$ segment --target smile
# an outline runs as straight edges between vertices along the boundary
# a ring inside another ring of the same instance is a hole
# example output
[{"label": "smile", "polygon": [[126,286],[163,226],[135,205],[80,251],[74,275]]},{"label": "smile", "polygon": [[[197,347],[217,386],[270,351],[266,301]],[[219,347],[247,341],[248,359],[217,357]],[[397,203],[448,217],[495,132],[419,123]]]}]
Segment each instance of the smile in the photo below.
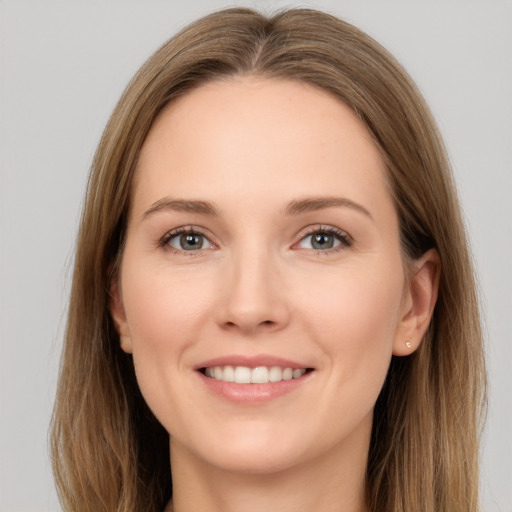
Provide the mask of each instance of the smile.
[{"label": "smile", "polygon": [[286,381],[302,377],[308,370],[304,368],[295,368],[274,366],[270,367],[262,366],[254,367],[225,365],[221,366],[207,367],[202,369],[202,373],[209,378],[229,383],[246,384],[263,384],[275,382]]},{"label": "smile", "polygon": [[232,354],[222,356],[202,362],[194,368],[196,374],[209,391],[215,395],[238,405],[249,406],[263,404],[286,394],[310,387],[307,382],[312,382],[312,377],[316,373],[315,368],[310,366],[306,363],[283,358],[268,354],[257,354],[252,356]]}]

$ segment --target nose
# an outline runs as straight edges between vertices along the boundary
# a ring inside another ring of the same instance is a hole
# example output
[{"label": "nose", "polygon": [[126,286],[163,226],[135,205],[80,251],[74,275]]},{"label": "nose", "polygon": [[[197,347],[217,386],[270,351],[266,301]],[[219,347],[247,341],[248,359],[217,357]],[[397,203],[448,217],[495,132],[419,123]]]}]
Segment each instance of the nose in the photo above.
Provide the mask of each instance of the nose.
[{"label": "nose", "polygon": [[278,262],[270,254],[263,252],[247,254],[248,250],[243,253],[233,257],[225,264],[230,265],[223,277],[222,290],[217,319],[219,325],[222,329],[236,331],[247,335],[281,330],[289,323],[290,315],[290,310],[282,275],[280,271]]}]

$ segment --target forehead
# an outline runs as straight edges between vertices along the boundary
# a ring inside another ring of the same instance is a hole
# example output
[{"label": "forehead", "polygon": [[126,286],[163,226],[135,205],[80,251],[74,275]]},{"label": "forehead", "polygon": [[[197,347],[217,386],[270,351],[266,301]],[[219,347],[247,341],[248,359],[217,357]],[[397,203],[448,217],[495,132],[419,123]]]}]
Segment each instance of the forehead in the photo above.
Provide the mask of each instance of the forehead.
[{"label": "forehead", "polygon": [[215,185],[229,189],[229,196],[246,195],[251,190],[256,198],[264,183],[264,192],[267,197],[285,190],[291,195],[324,194],[334,187],[343,188],[339,191],[357,197],[365,189],[379,189],[378,193],[387,193],[385,166],[378,149],[364,125],[352,110],[331,94],[301,82],[247,76],[207,83],[169,104],[156,119],[142,148],[134,183],[134,202],[158,200],[158,195],[191,193],[208,195],[215,192]]}]

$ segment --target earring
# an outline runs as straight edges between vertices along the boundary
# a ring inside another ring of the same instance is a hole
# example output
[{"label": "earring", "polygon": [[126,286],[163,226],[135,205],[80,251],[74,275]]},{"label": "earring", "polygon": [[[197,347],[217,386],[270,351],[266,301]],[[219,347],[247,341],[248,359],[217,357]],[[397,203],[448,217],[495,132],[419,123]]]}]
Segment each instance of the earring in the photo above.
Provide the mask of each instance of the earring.
[{"label": "earring", "polygon": [[412,341],[410,338],[405,344],[408,349],[410,349],[412,346]]}]

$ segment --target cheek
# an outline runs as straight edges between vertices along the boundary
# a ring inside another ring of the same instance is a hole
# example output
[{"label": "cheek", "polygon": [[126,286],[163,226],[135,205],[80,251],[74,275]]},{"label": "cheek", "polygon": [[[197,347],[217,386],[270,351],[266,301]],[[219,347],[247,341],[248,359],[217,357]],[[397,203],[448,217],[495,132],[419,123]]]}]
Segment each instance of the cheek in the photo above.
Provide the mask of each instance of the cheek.
[{"label": "cheek", "polygon": [[398,322],[401,305],[404,281],[402,268],[390,269],[369,268],[359,269],[354,266],[338,272],[333,272],[317,278],[316,293],[310,289],[301,295],[306,302],[306,309],[312,312],[312,316],[322,320],[317,323],[334,332],[340,334],[342,339],[349,337],[352,341],[357,343],[372,342],[365,334],[375,331],[384,336],[395,330]]},{"label": "cheek", "polygon": [[[187,351],[201,338],[205,323],[204,318],[211,315],[213,287],[204,285],[204,280],[191,279],[184,275],[163,270],[157,272],[153,268],[146,272],[140,265],[132,273],[127,265],[123,283],[123,301],[132,341],[132,352],[138,383],[149,406],[159,418],[174,416],[178,411],[175,406],[181,402],[172,395],[176,387],[173,383],[183,373]],[[180,394],[186,394],[187,390],[182,389]],[[169,406],[174,402],[174,408]]]},{"label": "cheek", "polygon": [[324,372],[327,377],[323,385],[323,390],[315,405],[321,424],[312,424],[311,430],[322,429],[325,442],[348,437],[362,425],[366,425],[369,432],[373,414],[373,409],[386,377],[392,354],[392,347],[400,312],[402,284],[399,279],[390,279],[386,273],[353,273],[329,281],[329,292],[324,294],[320,300],[316,297],[311,297],[307,309],[313,314],[308,317],[312,322],[303,326],[324,352]]},{"label": "cheek", "polygon": [[197,279],[191,279],[186,274],[173,273],[163,270],[159,272],[152,269],[147,272],[139,270],[126,277],[124,289],[129,293],[123,293],[124,306],[132,335],[135,350],[179,350],[180,346],[186,345],[188,339],[193,338],[201,324],[198,320],[212,304],[210,286],[201,286]]},{"label": "cheek", "polygon": [[304,309],[311,313],[303,316],[311,320],[305,327],[321,346],[326,356],[326,362],[335,376],[337,385],[354,386],[354,396],[360,396],[361,390],[368,389],[369,395],[378,395],[388,369],[400,317],[403,285],[402,272],[400,268],[393,272],[369,272],[367,268],[365,272],[347,272],[330,278],[324,294],[309,294]]}]

